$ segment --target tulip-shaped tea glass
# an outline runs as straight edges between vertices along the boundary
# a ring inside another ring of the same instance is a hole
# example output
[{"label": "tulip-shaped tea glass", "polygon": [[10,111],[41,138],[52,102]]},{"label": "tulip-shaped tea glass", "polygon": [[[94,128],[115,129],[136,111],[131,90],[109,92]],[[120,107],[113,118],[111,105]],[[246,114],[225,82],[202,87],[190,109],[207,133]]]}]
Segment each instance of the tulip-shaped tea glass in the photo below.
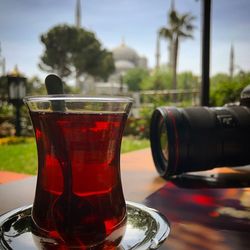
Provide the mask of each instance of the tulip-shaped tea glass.
[{"label": "tulip-shaped tea glass", "polygon": [[126,206],[123,194],[120,175],[120,149],[123,131],[132,103],[131,98],[117,97],[84,97],[65,95],[48,95],[50,96],[26,97],[24,100],[29,110],[36,138],[38,157],[38,176],[35,197],[32,212],[32,219],[34,227],[44,236],[54,239],[61,244],[69,247],[92,248],[98,246],[118,246],[124,234],[126,223]]}]

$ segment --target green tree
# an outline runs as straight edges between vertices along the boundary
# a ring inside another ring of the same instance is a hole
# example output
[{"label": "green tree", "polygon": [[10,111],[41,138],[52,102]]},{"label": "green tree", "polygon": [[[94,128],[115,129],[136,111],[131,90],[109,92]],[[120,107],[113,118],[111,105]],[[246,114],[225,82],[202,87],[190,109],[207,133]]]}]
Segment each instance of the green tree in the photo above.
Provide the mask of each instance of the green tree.
[{"label": "green tree", "polygon": [[112,54],[106,50],[102,48],[101,43],[98,41],[93,33],[86,30],[77,28],[73,26],[63,25],[58,25],[49,30],[47,33],[41,35],[41,41],[45,47],[44,53],[41,57],[41,61],[39,65],[41,69],[47,72],[52,72],[58,74],[61,78],[70,77],[78,77],[89,75],[105,79],[114,71],[114,64]]},{"label": "green tree", "polygon": [[169,26],[166,27],[162,27],[159,32],[160,36],[166,39],[171,43],[172,55],[171,57],[173,61],[171,66],[172,68],[172,72],[173,76],[172,81],[172,88],[175,89],[177,88],[177,67],[178,59],[179,45],[180,39],[189,38],[193,38],[192,34],[194,29],[193,20],[194,22],[195,17],[188,13],[186,13],[182,15],[178,13],[174,10],[172,10],[169,14]]},{"label": "green tree", "polygon": [[228,103],[230,103],[235,102],[240,100],[240,94],[243,89],[250,83],[250,72],[247,73],[241,72],[232,79],[230,81],[230,76],[228,75],[222,74],[218,74],[211,78],[210,99],[210,104],[213,106],[222,106]]},{"label": "green tree", "polygon": [[97,76],[97,78],[100,78],[104,80],[105,81],[107,81],[110,74],[111,73],[113,72],[115,68],[114,64],[113,57],[112,53],[104,49],[104,50],[101,51],[100,56],[100,60],[97,61],[98,64],[97,67],[93,67],[94,70],[96,70],[95,74],[92,74]]},{"label": "green tree", "polygon": [[123,79],[125,84],[127,84],[130,91],[138,91],[142,89],[142,85],[141,87],[143,80],[144,80],[149,77],[149,73],[147,70],[140,68],[135,68],[130,70],[125,74],[125,75]]},{"label": "green tree", "polygon": [[217,74],[212,77],[211,76],[210,83],[210,84],[214,86],[218,84],[229,82],[231,79],[229,75],[224,73],[219,73]]},{"label": "green tree", "polygon": [[171,74],[167,71],[161,70],[157,70],[151,75],[143,80],[141,84],[141,88],[144,90],[162,90],[171,88],[171,84],[172,78]]},{"label": "green tree", "polygon": [[26,86],[26,94],[29,95],[44,95],[46,94],[46,90],[44,82],[38,77],[37,76],[33,76],[33,77],[27,79]]},{"label": "green tree", "polygon": [[179,73],[177,77],[178,81],[178,88],[183,89],[192,89],[197,88],[199,87],[198,78],[198,77],[194,75],[191,71],[185,71],[187,72],[183,72]]},{"label": "green tree", "polygon": [[1,101],[6,100],[7,100],[8,96],[8,88],[7,77],[5,76],[1,76],[0,79],[0,99]]},{"label": "green tree", "polygon": [[[5,76],[1,76],[0,79],[0,117],[9,116],[13,115],[13,107],[8,102],[8,86],[7,77]],[[2,122],[0,118],[0,123]]]}]

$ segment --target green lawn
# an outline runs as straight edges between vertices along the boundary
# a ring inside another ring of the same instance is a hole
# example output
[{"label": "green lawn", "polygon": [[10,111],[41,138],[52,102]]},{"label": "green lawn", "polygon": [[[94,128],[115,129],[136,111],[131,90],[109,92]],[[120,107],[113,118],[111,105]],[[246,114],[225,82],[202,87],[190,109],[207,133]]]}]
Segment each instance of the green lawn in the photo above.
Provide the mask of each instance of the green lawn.
[{"label": "green lawn", "polygon": [[[26,140],[24,142],[16,144],[4,145],[0,145],[0,170],[11,171],[22,173],[32,174],[36,174],[37,168],[37,158],[36,147],[34,139]],[[133,137],[124,137],[122,143],[122,153],[123,153],[149,147],[149,141],[145,139],[141,140],[138,140]]]}]

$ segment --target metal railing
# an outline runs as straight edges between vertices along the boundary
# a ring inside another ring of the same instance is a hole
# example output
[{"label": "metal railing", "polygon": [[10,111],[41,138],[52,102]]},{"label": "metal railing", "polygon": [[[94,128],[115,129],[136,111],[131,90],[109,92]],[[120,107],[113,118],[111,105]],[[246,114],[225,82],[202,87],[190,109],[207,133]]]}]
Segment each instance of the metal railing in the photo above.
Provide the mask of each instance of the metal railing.
[{"label": "metal railing", "polygon": [[189,105],[195,106],[199,105],[199,98],[200,92],[196,89],[187,90],[185,89],[179,89],[177,90],[151,90],[141,91],[134,93],[132,93],[132,95],[135,100],[135,106],[139,106],[156,102],[160,102],[168,104],[171,103],[171,105],[175,105],[177,106],[182,103],[185,102],[189,103]]}]

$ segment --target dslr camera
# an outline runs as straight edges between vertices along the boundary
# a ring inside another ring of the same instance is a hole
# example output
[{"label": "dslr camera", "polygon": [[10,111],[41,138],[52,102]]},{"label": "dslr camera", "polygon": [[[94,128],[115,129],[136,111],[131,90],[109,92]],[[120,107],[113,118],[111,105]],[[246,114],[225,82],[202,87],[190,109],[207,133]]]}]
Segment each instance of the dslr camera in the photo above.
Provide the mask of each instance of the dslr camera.
[{"label": "dslr camera", "polygon": [[166,178],[188,172],[206,170],[222,166],[242,166],[250,163],[250,84],[241,93],[239,104],[232,104],[221,107],[198,107],[180,108],[163,106],[156,109],[152,114],[150,128],[150,140],[153,159],[157,170],[162,177]]}]

